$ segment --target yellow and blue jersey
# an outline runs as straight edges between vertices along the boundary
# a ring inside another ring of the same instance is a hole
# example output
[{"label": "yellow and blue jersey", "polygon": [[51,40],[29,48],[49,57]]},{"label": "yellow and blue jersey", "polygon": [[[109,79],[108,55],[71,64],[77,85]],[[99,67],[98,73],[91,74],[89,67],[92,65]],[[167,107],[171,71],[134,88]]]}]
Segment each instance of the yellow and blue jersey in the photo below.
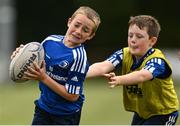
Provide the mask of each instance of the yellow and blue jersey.
[{"label": "yellow and blue jersey", "polygon": [[126,110],[129,111],[137,112],[139,116],[145,119],[155,115],[162,115],[171,113],[174,111],[178,110],[178,106],[179,106],[178,100],[174,87],[172,77],[172,72],[171,67],[169,63],[161,51],[157,49],[151,48],[141,59],[137,61],[133,55],[129,52],[129,48],[124,48],[116,52],[107,59],[109,61],[117,68],[122,66],[122,75],[127,74],[131,72],[143,69],[147,69],[148,70],[152,73],[153,77],[153,79],[142,83],[133,85],[123,86],[123,95],[124,105]]},{"label": "yellow and blue jersey", "polygon": [[51,35],[46,38],[42,43],[43,47],[44,47],[45,53],[46,71],[49,76],[53,79],[60,84],[64,85],[68,93],[72,94],[76,94],[80,95],[78,100],[74,102],[69,101],[57,94],[41,82],[39,82],[39,86],[41,93],[40,97],[38,100],[38,106],[48,112],[52,114],[59,115],[64,115],[71,114],[77,112],[81,109],[84,100],[83,87],[83,83],[85,79],[86,74],[88,70],[89,66],[87,59],[86,51],[85,50],[83,45],[78,46],[74,48],[68,48],[68,47],[64,45],[64,36],[56,35]]}]

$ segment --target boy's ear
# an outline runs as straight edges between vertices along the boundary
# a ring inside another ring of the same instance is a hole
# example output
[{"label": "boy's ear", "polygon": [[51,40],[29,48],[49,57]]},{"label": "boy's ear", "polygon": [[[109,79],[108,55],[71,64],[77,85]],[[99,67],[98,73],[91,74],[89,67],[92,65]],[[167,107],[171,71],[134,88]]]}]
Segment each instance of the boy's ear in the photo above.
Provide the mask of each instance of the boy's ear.
[{"label": "boy's ear", "polygon": [[71,22],[72,22],[72,18],[69,18],[67,24],[68,28]]},{"label": "boy's ear", "polygon": [[154,46],[155,45],[157,41],[157,37],[151,37],[150,39],[151,41],[150,46]]}]

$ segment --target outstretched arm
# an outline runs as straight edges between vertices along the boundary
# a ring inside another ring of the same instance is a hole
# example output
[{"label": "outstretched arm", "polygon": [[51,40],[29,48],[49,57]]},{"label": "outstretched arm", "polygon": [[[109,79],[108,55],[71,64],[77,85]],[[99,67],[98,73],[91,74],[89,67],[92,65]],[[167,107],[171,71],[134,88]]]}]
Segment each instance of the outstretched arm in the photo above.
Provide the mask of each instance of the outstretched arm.
[{"label": "outstretched arm", "polygon": [[98,62],[91,65],[87,73],[86,79],[87,78],[101,76],[102,76],[106,73],[108,73],[112,71],[113,69],[114,71],[114,67],[112,63],[108,61],[104,61],[102,62]]},{"label": "outstretched arm", "polygon": [[133,72],[125,75],[119,76],[114,76],[116,75],[111,73],[109,74],[105,74],[104,76],[108,78],[110,81],[109,80],[109,85],[110,87],[114,87],[120,85],[132,85],[144,82],[145,81],[151,80],[153,77],[152,73],[149,71],[145,69],[141,69],[143,70],[135,71]]}]

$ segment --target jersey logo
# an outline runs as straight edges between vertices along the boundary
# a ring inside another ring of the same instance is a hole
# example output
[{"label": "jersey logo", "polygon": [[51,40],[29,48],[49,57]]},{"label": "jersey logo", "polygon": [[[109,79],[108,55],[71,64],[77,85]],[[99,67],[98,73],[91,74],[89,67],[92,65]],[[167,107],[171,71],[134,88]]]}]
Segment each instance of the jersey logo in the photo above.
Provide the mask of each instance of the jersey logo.
[{"label": "jersey logo", "polygon": [[64,60],[65,61],[60,62],[59,67],[64,68],[64,69],[68,67],[69,65],[68,61]]},{"label": "jersey logo", "polygon": [[73,81],[78,82],[78,80],[77,76],[75,76],[70,79]]},{"label": "jersey logo", "polygon": [[132,94],[130,93],[137,95],[139,97],[143,97],[142,89],[137,86],[139,85],[128,85],[130,86],[126,86],[126,89],[129,94]]}]

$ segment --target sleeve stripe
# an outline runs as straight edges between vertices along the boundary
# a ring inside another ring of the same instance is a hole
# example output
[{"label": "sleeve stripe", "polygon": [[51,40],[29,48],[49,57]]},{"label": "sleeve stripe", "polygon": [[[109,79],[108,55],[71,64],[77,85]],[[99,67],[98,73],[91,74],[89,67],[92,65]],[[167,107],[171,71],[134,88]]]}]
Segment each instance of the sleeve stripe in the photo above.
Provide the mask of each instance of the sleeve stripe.
[{"label": "sleeve stripe", "polygon": [[158,58],[154,58],[152,59],[146,63],[146,67],[145,65],[144,69],[149,70],[152,74],[154,72],[155,68],[155,64],[157,64],[161,65],[162,63],[162,59]]},{"label": "sleeve stripe", "polygon": [[75,67],[77,60],[76,56],[77,58],[77,54],[75,50],[73,50],[74,62],[71,68],[71,71],[73,71]]},{"label": "sleeve stripe", "polygon": [[84,54],[82,48],[79,49],[81,49],[80,54],[81,56],[82,54],[80,61],[79,68],[78,66],[78,71],[81,71],[82,69],[83,64],[84,62],[83,63],[84,59]]},{"label": "sleeve stripe", "polygon": [[75,87],[73,84],[71,92],[73,94],[75,94],[76,85]]},{"label": "sleeve stripe", "polygon": [[79,49],[76,50],[77,56],[75,68],[75,71],[79,71],[77,70],[81,60],[80,57],[81,59],[80,54],[81,56]]},{"label": "sleeve stripe", "polygon": [[162,65],[160,64],[162,64],[162,60],[160,59],[158,59],[158,64]]},{"label": "sleeve stripe", "polygon": [[87,58],[86,53],[83,47],[78,48],[73,50],[74,62],[71,68],[71,71],[75,71],[83,73],[85,73],[85,69],[87,64],[86,65]]},{"label": "sleeve stripe", "polygon": [[152,66],[146,66],[143,68],[151,72],[152,74],[155,69],[153,66]]},{"label": "sleeve stripe", "polygon": [[66,89],[68,93],[73,94],[79,94],[80,92],[80,86],[71,85],[66,83],[65,86]]},{"label": "sleeve stripe", "polygon": [[123,50],[122,49],[118,51],[117,52],[118,55],[122,55],[123,54]]},{"label": "sleeve stripe", "polygon": [[152,73],[153,73],[153,72],[155,69],[156,68],[152,67],[148,70]]},{"label": "sleeve stripe", "polygon": [[68,92],[71,93],[72,87],[72,85],[69,85],[68,88]]},{"label": "sleeve stripe", "polygon": [[147,62],[147,64],[152,63],[156,63],[160,65],[162,64],[162,59],[158,58],[155,58],[151,59],[151,60]]},{"label": "sleeve stripe", "polygon": [[116,61],[112,62],[115,67],[118,63],[119,65],[119,61],[118,60],[114,60]]},{"label": "sleeve stripe", "polygon": [[[106,60],[110,61],[114,66],[117,66],[120,62],[115,55],[113,55]],[[122,50],[119,51],[115,53],[118,54],[121,60],[122,60],[123,56],[123,54]]]},{"label": "sleeve stripe", "polygon": [[81,72],[82,73],[84,73],[86,69],[87,62],[87,58],[86,53],[83,47],[83,56],[84,54],[83,58],[84,58],[82,67]]},{"label": "sleeve stripe", "polygon": [[151,66],[145,66],[144,69],[148,70],[150,67]]}]

